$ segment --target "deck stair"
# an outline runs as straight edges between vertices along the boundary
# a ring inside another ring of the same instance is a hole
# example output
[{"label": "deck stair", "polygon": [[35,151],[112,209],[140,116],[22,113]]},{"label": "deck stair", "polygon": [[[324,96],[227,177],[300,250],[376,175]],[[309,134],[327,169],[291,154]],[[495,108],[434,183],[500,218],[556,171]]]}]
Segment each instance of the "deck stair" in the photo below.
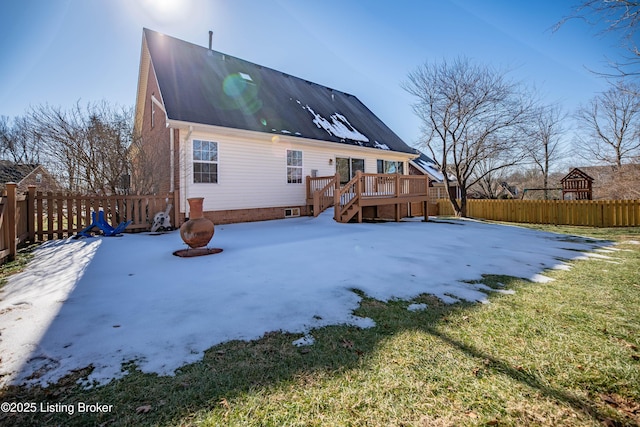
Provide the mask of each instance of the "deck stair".
[{"label": "deck stair", "polygon": [[318,215],[323,211],[332,206],[334,207],[334,219],[339,222],[344,223],[363,220],[363,208],[390,205],[395,205],[395,220],[400,221],[401,205],[416,202],[425,203],[424,212],[426,212],[426,206],[428,198],[428,178],[424,176],[418,176],[394,174],[370,174],[357,171],[355,176],[348,182],[341,187],[339,173],[334,176],[307,178],[307,204],[312,208],[314,217]]},{"label": "deck stair", "polygon": [[312,182],[308,177],[307,184],[307,194],[311,192],[312,196],[308,201],[308,204],[311,204],[314,217],[316,217],[325,210],[333,205],[334,201],[334,191],[339,190],[339,175],[337,174],[333,176],[315,178]]}]

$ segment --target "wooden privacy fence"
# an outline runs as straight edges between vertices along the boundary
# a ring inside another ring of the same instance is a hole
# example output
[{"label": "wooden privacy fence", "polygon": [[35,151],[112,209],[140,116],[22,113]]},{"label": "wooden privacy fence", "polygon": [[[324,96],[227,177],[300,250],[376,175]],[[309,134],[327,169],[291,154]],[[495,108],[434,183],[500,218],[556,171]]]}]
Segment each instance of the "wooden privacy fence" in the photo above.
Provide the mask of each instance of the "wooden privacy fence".
[{"label": "wooden privacy fence", "polygon": [[[640,200],[579,200],[575,201],[561,200],[476,200],[467,200],[467,213],[469,217],[499,221],[524,223],[604,227],[631,226],[640,226]],[[454,215],[453,210],[448,199],[438,199],[439,215]]]},{"label": "wooden privacy fence", "polygon": [[[115,227],[121,222],[132,221],[125,231],[139,231],[148,230],[155,214],[166,209],[167,203],[173,203],[173,195],[169,194],[165,196],[127,195],[100,196],[94,195],[79,195],[36,191],[36,186],[30,186],[26,194],[16,194],[16,183],[7,183],[5,193],[0,199],[0,263],[7,259],[13,259],[17,251],[17,246],[25,241],[34,242],[69,237],[80,231],[92,222],[91,212],[104,211],[106,221]],[[172,224],[176,225],[175,208],[170,213]]]},{"label": "wooden privacy fence", "polygon": [[6,260],[15,258],[18,244],[27,240],[29,235],[28,230],[27,197],[24,195],[16,195],[16,183],[8,183],[7,186],[6,194],[0,197],[0,264]]}]

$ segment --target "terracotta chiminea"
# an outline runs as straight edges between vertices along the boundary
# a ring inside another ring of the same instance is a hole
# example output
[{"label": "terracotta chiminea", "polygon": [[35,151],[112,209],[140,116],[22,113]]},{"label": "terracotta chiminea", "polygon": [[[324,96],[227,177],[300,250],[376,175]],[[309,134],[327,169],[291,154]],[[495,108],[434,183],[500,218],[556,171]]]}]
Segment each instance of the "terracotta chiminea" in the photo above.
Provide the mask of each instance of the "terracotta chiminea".
[{"label": "terracotta chiminea", "polygon": [[203,216],[203,202],[204,198],[200,197],[196,198],[188,198],[190,210],[190,219],[180,226],[180,234],[183,241],[191,248],[199,248],[207,246],[214,234],[214,226],[213,222]]}]

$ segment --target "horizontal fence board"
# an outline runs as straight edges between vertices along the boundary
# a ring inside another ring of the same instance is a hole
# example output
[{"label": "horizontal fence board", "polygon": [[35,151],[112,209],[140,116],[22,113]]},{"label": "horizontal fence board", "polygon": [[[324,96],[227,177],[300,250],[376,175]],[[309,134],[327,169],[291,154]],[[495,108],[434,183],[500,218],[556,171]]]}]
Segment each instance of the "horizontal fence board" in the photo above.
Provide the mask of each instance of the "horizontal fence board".
[{"label": "horizontal fence board", "polygon": [[[579,200],[575,201],[563,200],[481,200],[473,199],[467,201],[467,215],[474,218],[508,222],[542,224],[602,227],[617,227],[640,226],[640,200]],[[439,215],[447,216],[455,214],[448,199],[437,199]]]}]

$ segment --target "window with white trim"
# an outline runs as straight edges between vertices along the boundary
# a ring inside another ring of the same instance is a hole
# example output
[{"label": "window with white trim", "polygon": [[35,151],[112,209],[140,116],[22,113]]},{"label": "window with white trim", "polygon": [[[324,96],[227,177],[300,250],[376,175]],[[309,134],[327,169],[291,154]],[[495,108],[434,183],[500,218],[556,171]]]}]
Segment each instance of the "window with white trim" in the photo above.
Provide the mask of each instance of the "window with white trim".
[{"label": "window with white trim", "polygon": [[377,162],[377,173],[392,174],[396,173],[400,174],[404,174],[404,162],[398,161],[399,162],[393,161],[382,160],[378,159]]},{"label": "window with white trim", "polygon": [[302,151],[296,150],[287,150],[287,183],[302,183]]},{"label": "window with white trim", "polygon": [[201,140],[193,140],[193,183],[218,183],[218,147],[217,142]]}]

